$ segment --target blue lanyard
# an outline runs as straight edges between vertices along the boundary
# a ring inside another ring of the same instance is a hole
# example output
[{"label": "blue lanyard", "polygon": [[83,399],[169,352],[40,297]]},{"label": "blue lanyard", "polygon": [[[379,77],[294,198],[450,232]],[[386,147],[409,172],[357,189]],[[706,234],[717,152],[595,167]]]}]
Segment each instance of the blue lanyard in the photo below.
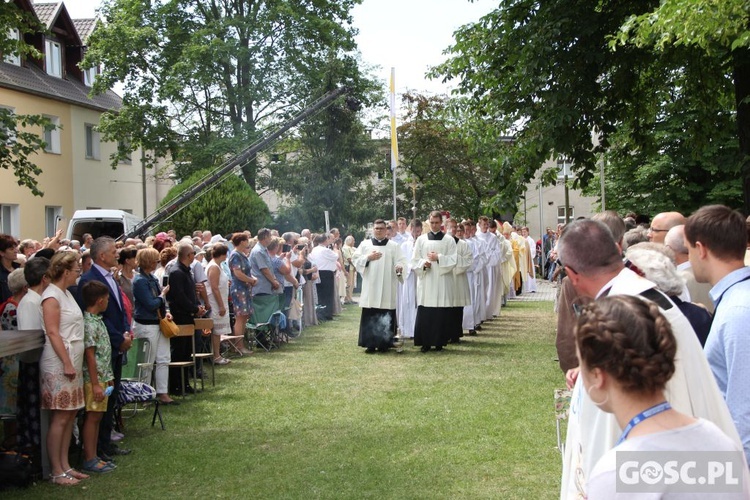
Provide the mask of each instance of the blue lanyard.
[{"label": "blue lanyard", "polygon": [[617,443],[617,445],[621,444],[627,437],[633,428],[640,423],[645,420],[668,410],[672,408],[669,402],[665,401],[645,410],[632,418],[625,428]]}]

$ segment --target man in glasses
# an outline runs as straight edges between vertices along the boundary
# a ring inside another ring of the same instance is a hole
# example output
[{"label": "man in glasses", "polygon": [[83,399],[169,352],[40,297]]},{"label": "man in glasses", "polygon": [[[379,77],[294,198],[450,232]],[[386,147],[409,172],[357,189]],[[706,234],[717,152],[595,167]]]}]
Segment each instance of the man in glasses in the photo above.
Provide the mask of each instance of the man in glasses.
[{"label": "man in glasses", "polygon": [[665,238],[668,231],[672,228],[679,225],[684,225],[686,220],[684,216],[678,212],[664,212],[658,214],[654,217],[648,230],[648,240],[654,243],[664,244]]},{"label": "man in glasses", "polygon": [[[582,297],[595,300],[607,295],[634,295],[655,302],[669,321],[677,341],[675,373],[667,385],[670,403],[676,410],[709,420],[739,444],[739,439],[727,407],[713,377],[695,333],[688,320],[667,296],[656,289],[654,284],[624,266],[620,250],[608,225],[597,220],[579,220],[570,224],[559,239],[558,252],[568,277],[576,292]],[[573,391],[563,466],[561,498],[575,498],[585,494],[585,484],[599,458],[614,446],[620,428],[613,414],[604,412],[587,395],[576,370],[571,370],[568,375]]]}]

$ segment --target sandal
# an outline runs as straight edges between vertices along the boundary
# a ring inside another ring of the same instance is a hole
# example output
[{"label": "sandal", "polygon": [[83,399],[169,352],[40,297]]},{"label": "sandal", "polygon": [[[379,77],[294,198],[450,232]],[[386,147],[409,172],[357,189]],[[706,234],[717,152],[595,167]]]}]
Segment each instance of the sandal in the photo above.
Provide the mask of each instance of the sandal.
[{"label": "sandal", "polygon": [[51,474],[49,477],[51,483],[56,485],[67,486],[73,486],[77,485],[81,481],[64,472],[59,475],[55,475]]},{"label": "sandal", "polygon": [[217,358],[215,358],[214,357],[213,362],[215,365],[225,365],[230,363],[231,361],[225,358],[221,357]]},{"label": "sandal", "polygon": [[74,479],[81,480],[88,479],[90,476],[81,472],[76,470],[76,469],[71,468],[67,470],[66,469],[65,474],[66,474],[73,477]]},{"label": "sandal", "polygon": [[83,467],[87,472],[98,473],[107,473],[113,471],[116,467],[115,463],[102,461],[98,456],[88,461],[84,462]]}]

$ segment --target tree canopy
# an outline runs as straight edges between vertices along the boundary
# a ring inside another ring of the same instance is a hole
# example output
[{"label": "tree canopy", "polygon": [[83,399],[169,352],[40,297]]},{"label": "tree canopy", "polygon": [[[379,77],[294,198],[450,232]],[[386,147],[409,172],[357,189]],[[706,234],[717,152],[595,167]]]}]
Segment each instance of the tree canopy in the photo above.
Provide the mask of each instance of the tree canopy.
[{"label": "tree canopy", "polygon": [[[322,65],[331,50],[349,51],[354,48],[350,9],[360,0],[301,0],[293,3],[268,0],[105,0],[101,10],[105,25],[92,34],[85,65],[102,64],[102,73],[95,84],[95,91],[102,91],[118,82],[124,82],[123,109],[103,119],[100,128],[106,139],[125,133],[130,137],[129,148],[142,147],[158,156],[174,155],[178,176],[185,177],[192,171],[219,164],[229,155],[238,152],[259,138],[264,128],[278,122],[298,103],[311,95],[310,75]],[[256,188],[258,162],[249,162],[243,169],[243,176],[251,187]]]},{"label": "tree canopy", "polygon": [[275,148],[273,155],[274,161],[263,171],[271,174],[264,184],[282,194],[285,202],[278,221],[281,229],[298,229],[304,226],[318,231],[324,228],[324,212],[328,210],[331,225],[346,230],[363,225],[377,216],[383,216],[384,204],[375,202],[370,189],[376,147],[363,120],[361,108],[374,106],[381,98],[380,85],[361,70],[359,61],[353,56],[331,51],[324,64],[308,75],[313,93],[319,95],[345,85],[349,90],[348,95],[302,123],[294,134]]},{"label": "tree canopy", "polygon": [[584,186],[591,182],[599,169],[598,162],[606,160],[608,189],[607,201],[632,209],[668,206],[690,211],[713,199],[735,205],[739,204],[737,182],[742,157],[738,144],[732,144],[735,114],[731,75],[720,56],[693,46],[668,43],[659,50],[631,43],[612,49],[612,39],[633,16],[646,15],[659,7],[661,2],[637,0],[591,2],[580,0],[503,0],[498,8],[479,20],[458,30],[447,61],[433,71],[433,76],[458,79],[458,89],[484,135],[478,135],[488,152],[494,144],[498,149],[501,136],[513,136],[513,145],[492,164],[499,195],[493,203],[516,202],[526,185],[547,159],[563,157],[572,160],[577,183]]}]

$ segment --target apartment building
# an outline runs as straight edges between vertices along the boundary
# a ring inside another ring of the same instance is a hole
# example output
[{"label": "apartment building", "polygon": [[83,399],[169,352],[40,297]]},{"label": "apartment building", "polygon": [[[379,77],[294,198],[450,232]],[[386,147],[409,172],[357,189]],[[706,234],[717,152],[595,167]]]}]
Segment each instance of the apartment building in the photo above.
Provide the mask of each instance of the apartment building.
[{"label": "apartment building", "polygon": [[103,112],[119,110],[122,99],[112,90],[97,96],[88,95],[99,68],[82,70],[79,65],[85,54],[87,40],[100,21],[93,19],[72,20],[62,2],[32,2],[28,0],[11,0],[22,10],[36,17],[45,29],[35,33],[22,35],[16,30],[11,30],[10,38],[23,36],[26,43],[33,46],[44,56],[40,59],[5,54],[0,64],[0,105],[18,115],[43,115],[59,128],[32,131],[44,136],[47,148],[30,158],[43,172],[37,177],[43,196],[34,196],[28,188],[19,186],[12,171],[0,170],[0,231],[21,238],[41,239],[54,233],[56,227],[64,228],[75,210],[99,208],[121,209],[142,217],[153,211],[173,184],[168,175],[169,164],[153,170],[142,169],[139,150],[134,151],[130,161],[122,162],[113,170],[109,156],[116,151],[117,142],[103,142],[97,129]]}]

